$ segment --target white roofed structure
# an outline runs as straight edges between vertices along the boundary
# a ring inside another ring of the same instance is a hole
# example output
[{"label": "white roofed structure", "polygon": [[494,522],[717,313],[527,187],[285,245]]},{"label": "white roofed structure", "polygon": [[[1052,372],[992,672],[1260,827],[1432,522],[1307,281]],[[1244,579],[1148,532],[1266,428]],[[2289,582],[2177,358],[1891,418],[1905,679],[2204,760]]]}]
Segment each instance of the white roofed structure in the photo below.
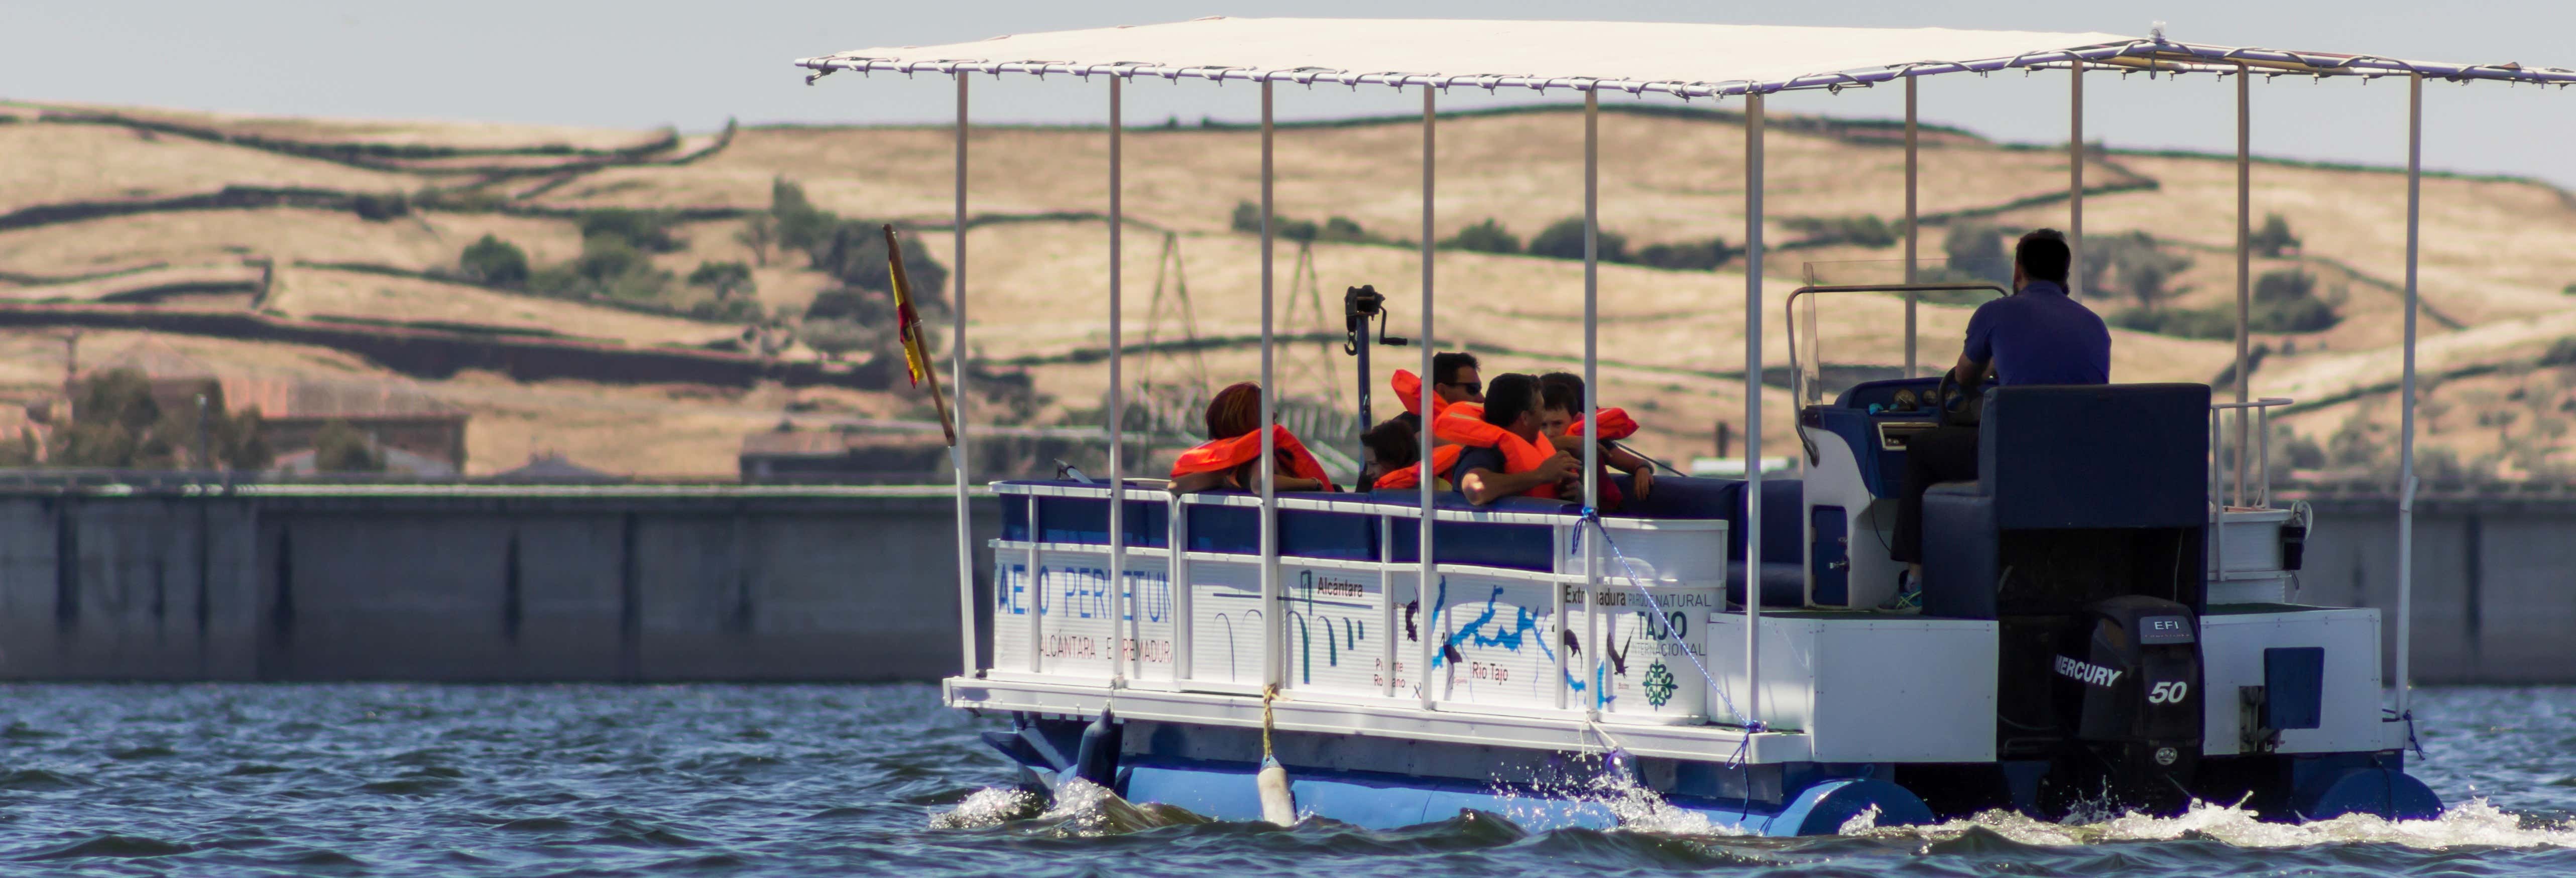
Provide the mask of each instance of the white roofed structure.
[{"label": "white roofed structure", "polygon": [[2365,76],[2422,74],[2430,78],[2576,84],[2576,69],[2426,62],[2362,55],[2219,46],[2099,33],[1574,21],[1235,18],[1211,17],[1182,22],[1001,36],[968,43],[857,49],[795,62],[819,75],[837,71],[1121,74],[1203,79],[1348,84],[1604,89],[1692,98],[1872,84],[1913,76],[2063,65],[2077,58],[2136,70],[2233,69],[2241,63],[2262,73]]}]

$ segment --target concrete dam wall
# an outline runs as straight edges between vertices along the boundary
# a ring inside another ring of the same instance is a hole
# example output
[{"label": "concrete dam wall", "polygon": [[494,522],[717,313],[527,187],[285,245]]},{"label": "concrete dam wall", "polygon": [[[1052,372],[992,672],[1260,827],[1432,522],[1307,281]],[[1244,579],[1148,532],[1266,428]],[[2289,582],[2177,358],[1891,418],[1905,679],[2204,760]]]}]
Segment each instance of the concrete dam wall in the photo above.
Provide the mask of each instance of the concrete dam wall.
[{"label": "concrete dam wall", "polygon": [[[183,486],[0,487],[0,679],[556,681],[936,679],[960,667],[952,498],[945,489],[835,487],[251,485],[229,493]],[[2576,502],[2462,498],[2422,501],[2416,518],[2414,674],[2423,683],[2576,684]],[[2387,500],[2318,500],[2298,602],[2380,608],[2395,621],[2395,505]],[[980,547],[999,527],[991,497],[975,498],[978,606],[989,605],[989,559]]]},{"label": "concrete dam wall", "polygon": [[[930,489],[407,486],[247,486],[236,492],[75,490],[0,494],[0,679],[505,681],[860,680],[931,679],[960,667],[952,495]],[[998,529],[990,498],[977,498],[978,545]]]}]

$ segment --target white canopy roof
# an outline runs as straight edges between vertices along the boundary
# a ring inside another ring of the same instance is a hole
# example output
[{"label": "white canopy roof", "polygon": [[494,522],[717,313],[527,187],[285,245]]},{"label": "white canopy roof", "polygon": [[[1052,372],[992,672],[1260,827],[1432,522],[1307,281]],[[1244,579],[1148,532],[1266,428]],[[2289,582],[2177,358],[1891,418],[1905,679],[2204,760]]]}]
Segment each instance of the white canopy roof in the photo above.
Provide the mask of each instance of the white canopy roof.
[{"label": "white canopy roof", "polygon": [[2571,83],[2576,71],[2506,65],[2441,64],[2349,55],[2208,46],[2096,33],[1563,21],[1231,18],[1213,17],[1174,23],[1003,36],[970,43],[861,49],[795,62],[822,75],[834,71],[1088,73],[1351,84],[1603,88],[1694,97],[1875,83],[1905,76],[2090,62],[2136,69],[2234,69],[2240,62],[2263,74],[2388,75],[2415,72],[2442,78]]}]

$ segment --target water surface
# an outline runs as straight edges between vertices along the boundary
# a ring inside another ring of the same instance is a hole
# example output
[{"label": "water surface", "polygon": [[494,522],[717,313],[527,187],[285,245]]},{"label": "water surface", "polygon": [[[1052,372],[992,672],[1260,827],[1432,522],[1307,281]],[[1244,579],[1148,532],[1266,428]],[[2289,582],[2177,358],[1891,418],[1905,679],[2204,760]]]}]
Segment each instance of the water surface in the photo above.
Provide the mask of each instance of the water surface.
[{"label": "water surface", "polygon": [[23,685],[0,687],[0,874],[60,874],[795,875],[835,873],[1070,875],[1155,873],[1333,876],[1729,873],[1755,875],[2565,875],[2576,867],[2576,689],[2452,689],[2419,693],[2426,758],[2414,769],[2455,807],[2443,820],[2394,824],[2365,817],[2287,828],[2217,805],[2173,819],[2121,818],[2063,826],[1998,815],[1927,829],[1872,829],[1834,838],[1728,838],[1676,821],[1649,830],[1525,832],[1503,816],[1476,814],[1402,831],[1372,832],[1313,821],[1292,829],[1206,822],[1183,812],[1093,796],[1041,813],[999,788],[1007,769],[974,735],[1000,724],[941,709],[931,686]]}]

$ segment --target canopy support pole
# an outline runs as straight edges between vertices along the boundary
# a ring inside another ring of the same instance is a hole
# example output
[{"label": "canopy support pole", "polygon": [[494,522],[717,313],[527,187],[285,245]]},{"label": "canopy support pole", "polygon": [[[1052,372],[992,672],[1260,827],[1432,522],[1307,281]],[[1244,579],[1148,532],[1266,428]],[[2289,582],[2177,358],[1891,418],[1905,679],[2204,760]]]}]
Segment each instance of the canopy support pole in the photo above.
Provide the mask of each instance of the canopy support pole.
[{"label": "canopy support pole", "polygon": [[2409,104],[2404,340],[2402,375],[2401,423],[2397,553],[2397,582],[2398,600],[2395,654],[2397,720],[2410,719],[2411,662],[2413,506],[2417,483],[2414,464],[2415,417],[2417,401],[2417,377],[2418,265],[2420,234],[2420,206],[2423,76],[2419,73],[2410,75]]},{"label": "canopy support pole", "polygon": [[1763,368],[1761,339],[1764,184],[1764,96],[1758,92],[1748,92],[1745,116],[1746,150],[1746,242],[1745,381],[1746,402],[1745,457],[1746,485],[1745,625],[1745,723],[1760,723],[1759,657],[1761,592],[1763,478],[1761,453]]},{"label": "canopy support pole", "polygon": [[[956,78],[956,118],[954,140],[953,250],[951,278],[952,342],[951,386],[954,390],[955,441],[951,449],[955,478],[956,552],[959,575],[959,608],[964,660],[962,676],[972,678],[979,675],[978,638],[975,625],[978,605],[974,587],[975,568],[971,534],[969,451],[967,419],[967,265],[968,75],[959,71]],[[997,564],[994,589],[1002,588]]]},{"label": "canopy support pole", "polygon": [[[1585,90],[1584,239],[1583,397],[1582,426],[1583,505],[1587,513],[1597,513],[1599,506],[1599,448],[1597,352],[1598,332],[1598,85]],[[1584,606],[1587,619],[1586,643],[1595,644],[1593,661],[1586,673],[1591,696],[1586,708],[1587,716],[1596,719],[1605,700],[1603,675],[1598,671],[1602,661],[1599,603],[1600,571],[1597,542],[1602,533],[1583,535],[1578,531],[1585,569]],[[1557,647],[1559,670],[1558,692],[1561,709],[1566,688],[1562,674],[1566,651],[1561,642]],[[1564,624],[1563,589],[1557,590],[1558,625]]]},{"label": "canopy support pole", "polygon": [[2084,174],[2086,155],[2084,140],[2084,63],[2078,58],[2071,67],[2070,84],[2071,99],[2069,156],[2070,162],[2070,225],[2068,233],[2070,260],[2066,288],[2070,295],[2081,294],[2084,277]]},{"label": "canopy support pole", "polygon": [[1109,78],[1108,135],[1108,268],[1109,346],[1107,406],[1109,495],[1108,518],[1109,542],[1108,583],[1113,599],[1111,658],[1113,688],[1124,683],[1128,674],[1130,634],[1129,597],[1124,569],[1126,538],[1124,527],[1123,405],[1122,382],[1122,179],[1122,78],[1114,73]]},{"label": "canopy support pole", "polygon": [[[1918,187],[1919,174],[1917,96],[1919,77],[1908,75],[1905,79],[1905,194],[1904,283],[1910,286],[1918,283],[1918,242],[1919,238]],[[1905,294],[1905,378],[1915,378],[1919,371],[1918,342],[1919,292],[1909,289]]]},{"label": "canopy support pole", "polygon": [[1419,620],[1418,630],[1421,649],[1417,674],[1423,708],[1434,709],[1433,661],[1438,652],[1434,642],[1440,608],[1433,603],[1438,584],[1434,547],[1435,484],[1440,474],[1430,471],[1433,457],[1436,375],[1434,368],[1434,208],[1436,127],[1435,90],[1426,82],[1422,87],[1422,172],[1420,324],[1418,330],[1420,380],[1420,410],[1423,420],[1419,435],[1419,456],[1424,472],[1420,482],[1420,513],[1417,545],[1419,568],[1415,591]]},{"label": "canopy support pole", "polygon": [[2232,505],[2241,506],[2245,504],[2249,441],[2248,403],[2250,387],[2250,288],[2250,68],[2240,64],[2237,73],[2237,151],[2236,168],[2237,214],[2236,265],[2237,320],[2234,374],[2236,408],[2234,413],[2235,455],[2233,470]]},{"label": "canopy support pole", "polygon": [[1260,562],[1259,585],[1262,597],[1264,682],[1275,687],[1283,681],[1283,638],[1286,628],[1279,617],[1282,603],[1278,573],[1276,494],[1276,412],[1273,339],[1274,329],[1274,150],[1273,83],[1266,79],[1261,82],[1261,208],[1262,212],[1260,324],[1261,339],[1259,428],[1261,435],[1261,452],[1254,469],[1259,473],[1260,514],[1259,537]]}]

